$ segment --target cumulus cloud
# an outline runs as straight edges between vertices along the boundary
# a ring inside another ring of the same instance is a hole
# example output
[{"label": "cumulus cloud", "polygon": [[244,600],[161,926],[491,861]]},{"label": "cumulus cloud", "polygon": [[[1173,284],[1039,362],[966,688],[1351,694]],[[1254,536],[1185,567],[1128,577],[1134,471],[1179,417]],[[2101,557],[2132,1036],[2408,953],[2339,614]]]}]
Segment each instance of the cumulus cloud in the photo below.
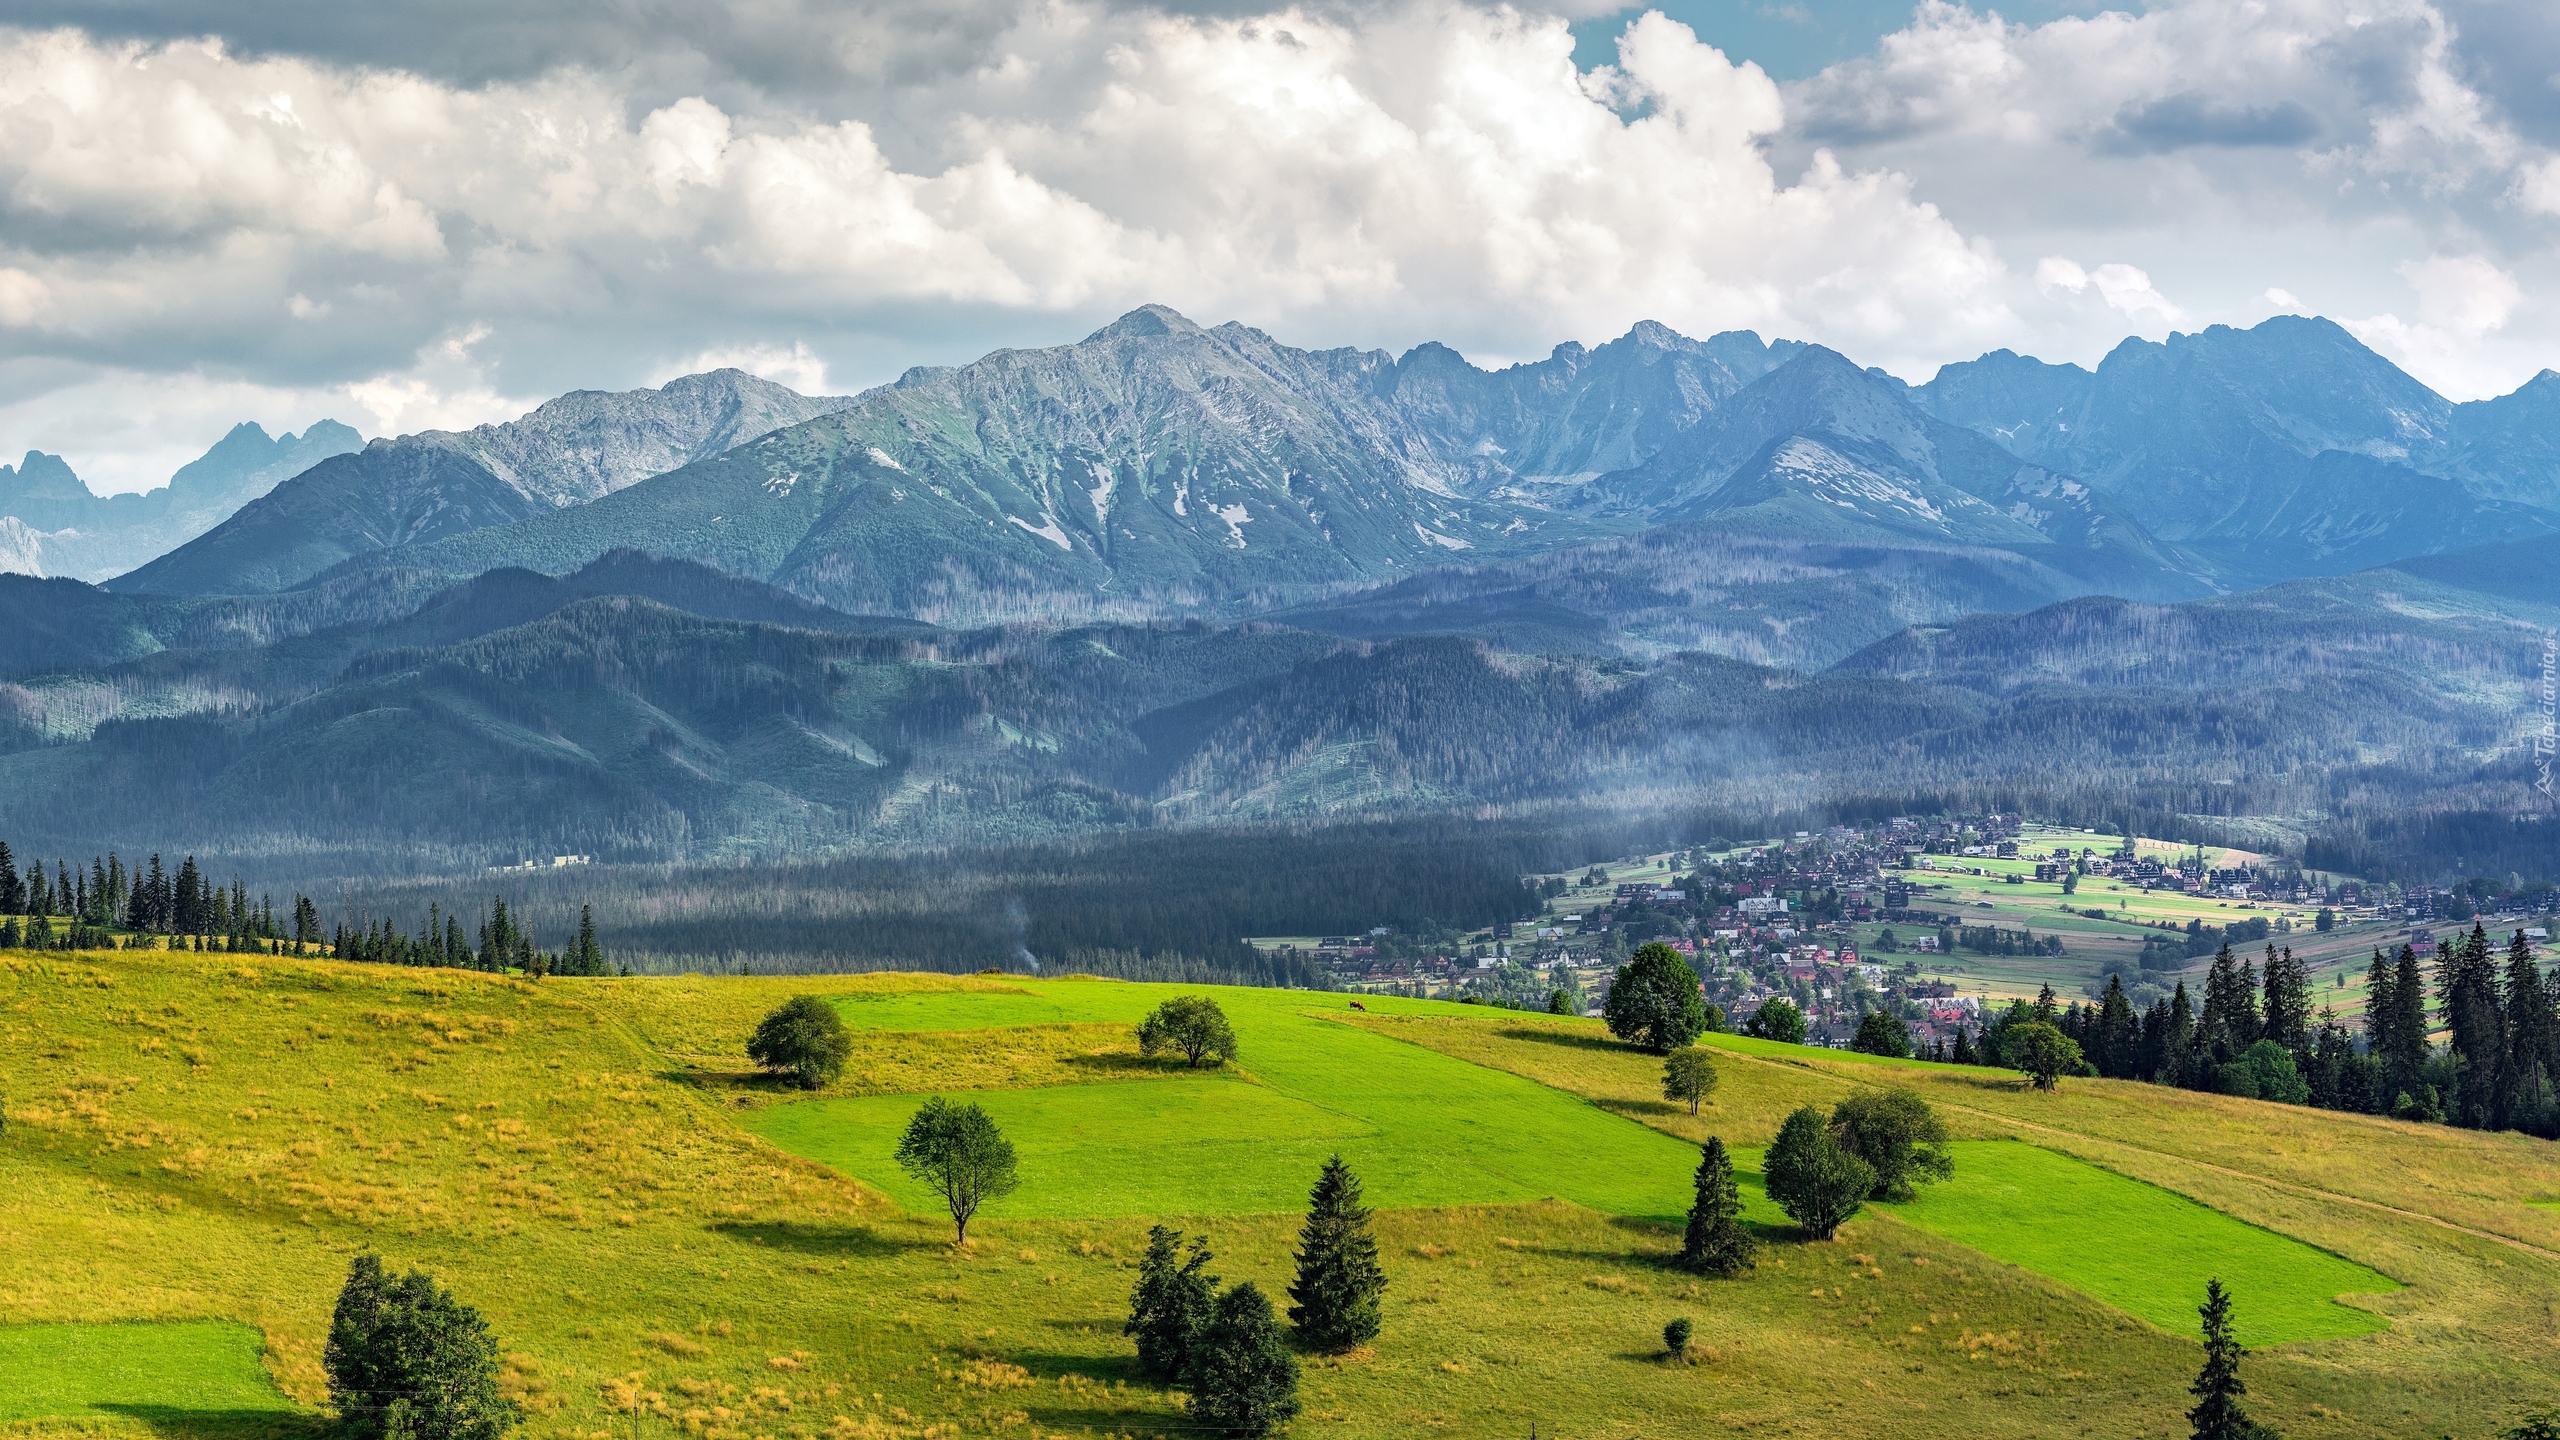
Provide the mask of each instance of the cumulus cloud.
[{"label": "cumulus cloud", "polygon": [[[1606,0],[1520,9],[1463,0],[1187,0],[1166,6],[1121,0],[746,0],[669,8],[649,0],[426,0],[411,6],[32,0],[11,14],[85,29],[0,29],[0,444],[64,450],[110,484],[152,484],[237,417],[296,427],[329,413],[373,433],[501,418],[563,388],[654,383],[687,368],[734,363],[800,387],[845,390],[1004,344],[1053,344],[1146,300],[1315,345],[1444,342],[1497,361],[1657,319],[1696,334],[1737,326],[1823,342],[1910,376],[1999,344],[2091,361],[2122,336],[2325,306],[2457,399],[2530,376],[2560,337],[2531,295],[2560,278],[2549,244],[2560,198],[2560,25],[2479,0],[2179,0],[2032,25],[1933,0],[1867,57],[1786,87],[1655,13],[1628,21],[1609,65],[1578,71],[1565,19]],[[125,414],[204,415],[202,433],[151,444]]]},{"label": "cumulus cloud", "polygon": [[2432,256],[2398,266],[2398,272],[2416,294],[2418,319],[2413,323],[2387,312],[2367,319],[2343,321],[2359,338],[2421,378],[2434,377],[2440,388],[2456,393],[2486,393],[2500,386],[2505,376],[2480,353],[2483,338],[2505,327],[2524,302],[2523,290],[2514,276],[2482,256]]},{"label": "cumulus cloud", "polygon": [[1383,11],[1204,17],[1060,4],[1025,12],[989,44],[983,66],[899,91],[868,114],[739,108],[696,93],[639,109],[612,76],[577,68],[467,88],[418,74],[232,51],[219,42],[111,43],[78,31],[0,32],[0,359],[217,376],[358,406],[382,430],[441,422],[574,385],[638,383],[678,361],[800,346],[792,374],[878,377],[942,315],[1052,341],[1099,315],[1156,300],[1312,343],[1408,344],[1436,337],[1497,358],[1613,335],[1648,317],[1697,333],[1745,326],[1827,342],[1876,362],[1916,367],[1950,345],[1997,343],[2009,327],[2000,263],[1888,170],[1847,166],[1818,150],[1781,175],[1761,148],[1786,122],[1779,87],[1656,13],[1628,25],[1612,65],[1578,72],[1562,18],[1422,0]]},{"label": "cumulus cloud", "polygon": [[2010,22],[1989,9],[1929,0],[1873,54],[1788,87],[1792,117],[1777,154],[1829,147],[1847,164],[1904,174],[1961,227],[2012,253],[2066,256],[2113,252],[2124,268],[2067,285],[2041,265],[2021,316],[2047,358],[2092,360],[2114,342],[2102,319],[2132,328],[2251,322],[2311,294],[2343,315],[2372,315],[2369,339],[2391,339],[2419,377],[2462,399],[2511,387],[2547,364],[2560,335],[2512,304],[2515,322],[2472,327],[2466,353],[2456,326],[2418,318],[2442,342],[2409,340],[2382,323],[2408,307],[2403,282],[2451,294],[2430,255],[2476,255],[2524,292],[2560,279],[2548,216],[2560,214],[2560,108],[2521,78],[2560,71],[2560,23],[2521,20],[2497,6],[2429,0],[2177,0],[2036,24]]},{"label": "cumulus cloud", "polygon": [[2186,312],[2155,290],[2146,271],[2124,263],[2107,263],[2088,271],[2065,257],[2049,256],[2039,261],[2035,274],[2036,284],[2048,293],[2065,292],[2076,296],[2093,289],[2106,307],[2136,319],[2146,318],[2164,328],[2186,323]]}]

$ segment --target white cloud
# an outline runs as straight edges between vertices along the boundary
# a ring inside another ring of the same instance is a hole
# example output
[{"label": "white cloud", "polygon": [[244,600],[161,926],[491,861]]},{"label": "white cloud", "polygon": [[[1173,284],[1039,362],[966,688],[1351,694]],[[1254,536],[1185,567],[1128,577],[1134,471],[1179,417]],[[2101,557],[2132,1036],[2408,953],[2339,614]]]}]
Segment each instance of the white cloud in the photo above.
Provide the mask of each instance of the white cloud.
[{"label": "white cloud", "polygon": [[[2343,315],[2408,313],[2401,268],[2440,255],[2483,255],[2525,294],[2560,280],[2547,214],[2560,214],[2560,166],[2476,80],[2488,73],[2443,5],[2423,0],[2170,0],[2037,24],[2013,23],[1988,10],[1930,0],[1873,54],[1788,87],[1791,121],[1775,144],[1781,156],[1827,146],[1850,164],[1899,172],[1965,230],[2013,255],[2114,255],[2125,270],[2063,286],[2042,266],[2019,305],[2031,345],[2048,359],[2096,360],[2128,328],[2253,322],[2309,293]],[[2478,329],[2479,349],[2450,367],[2433,350],[2402,349],[2466,397],[2519,384],[2560,350],[2560,324],[2525,306],[2510,324]]]},{"label": "white cloud", "polygon": [[2010,333],[2002,265],[1890,172],[1810,153],[1777,174],[1760,148],[1787,118],[1777,85],[1656,14],[1630,24],[1613,66],[1580,74],[1561,18],[1423,0],[1368,14],[1324,10],[1225,20],[1068,2],[1022,10],[979,67],[874,98],[869,113],[749,110],[697,95],[638,107],[610,76],[570,70],[473,88],[207,44],[116,45],[70,31],[0,34],[0,362],[0,408],[35,400],[43,386],[158,373],[166,383],[345,397],[384,430],[489,419],[527,394],[638,382],[702,355],[766,356],[792,335],[782,373],[884,378],[883,347],[952,361],[971,333],[1039,344],[1148,300],[1315,344],[1449,341],[1488,358],[1538,354],[1562,338],[1605,339],[1648,317],[1697,333],[1744,326],[1816,340],[1907,370]]},{"label": "white cloud", "polygon": [[2504,326],[2524,299],[2515,277],[2482,256],[2434,256],[2400,265],[2396,270],[2418,294],[2421,320],[2467,339],[2474,339]]},{"label": "white cloud", "polygon": [[2036,285],[2049,294],[2058,290],[2077,296],[2094,287],[2105,306],[2134,320],[2146,320],[2159,327],[2173,327],[2187,322],[2187,313],[2158,292],[2145,271],[2124,263],[2110,262],[2088,271],[2065,257],[2049,256],[2039,261],[2035,274]]},{"label": "white cloud", "polygon": [[2366,319],[2343,321],[2352,333],[2442,393],[2468,397],[2506,388],[2503,367],[2480,350],[2483,338],[2505,327],[2524,302],[2523,291],[2513,276],[2481,256],[2433,256],[2399,265],[2398,272],[2418,297],[2418,321],[2412,324],[2389,312]]},{"label": "white cloud", "polygon": [[714,347],[693,353],[652,373],[647,383],[654,387],[683,376],[728,368],[739,369],[813,397],[827,395],[834,391],[825,360],[801,341],[787,346],[756,344]]}]

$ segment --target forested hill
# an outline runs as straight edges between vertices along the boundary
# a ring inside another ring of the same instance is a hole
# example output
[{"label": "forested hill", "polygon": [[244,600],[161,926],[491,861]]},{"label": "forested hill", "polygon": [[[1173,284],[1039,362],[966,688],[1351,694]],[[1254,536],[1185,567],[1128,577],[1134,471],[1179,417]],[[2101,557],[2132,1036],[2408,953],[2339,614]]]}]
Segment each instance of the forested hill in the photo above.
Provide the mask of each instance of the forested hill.
[{"label": "forested hill", "polygon": [[[817,611],[792,595],[686,564],[620,555],[564,579],[504,570],[440,591],[390,620],[316,630],[259,647],[189,649],[21,676],[8,685],[0,807],[63,831],[26,837],[76,853],[140,845],[357,872],[463,869],[561,853],[656,861],[1033,838],[1132,828],[1580,805],[1798,807],[1836,796],[1944,791],[2105,795],[2187,812],[2239,792],[2273,805],[2312,806],[2337,776],[2396,766],[2400,787],[2481,786],[2517,723],[2508,697],[2529,679],[2507,624],[2417,618],[2391,607],[2409,589],[2338,590],[2336,624],[2382,637],[2322,668],[2287,670],[2285,656],[2333,642],[2318,626],[2288,632],[2290,606],[2051,607],[2018,620],[1912,633],[1819,676],[1682,651],[1652,659],[1510,652],[1458,635],[1363,641],[1275,624],[951,629]],[[2020,688],[1985,678],[2042,635],[2090,635],[2069,653],[2174,642],[2254,625],[2262,659],[2244,670],[2124,676],[2087,661]]]}]

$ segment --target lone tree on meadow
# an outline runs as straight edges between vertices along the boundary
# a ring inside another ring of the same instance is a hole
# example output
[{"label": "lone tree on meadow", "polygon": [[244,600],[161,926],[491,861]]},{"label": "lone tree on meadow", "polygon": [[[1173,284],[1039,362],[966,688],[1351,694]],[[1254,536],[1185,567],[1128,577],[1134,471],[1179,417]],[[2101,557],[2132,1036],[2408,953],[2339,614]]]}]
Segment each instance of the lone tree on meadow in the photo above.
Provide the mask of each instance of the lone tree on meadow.
[{"label": "lone tree on meadow", "polygon": [[367,1253],[355,1258],[336,1305],[323,1357],[331,1397],[347,1433],[358,1440],[498,1440],[522,1418],[519,1407],[498,1392],[496,1345],[479,1314],[418,1270],[393,1279],[377,1256]]},{"label": "lone tree on meadow", "polygon": [[1142,1055],[1151,1057],[1169,1048],[1183,1054],[1190,1067],[1198,1068],[1206,1061],[1231,1064],[1237,1060],[1237,1042],[1228,1021],[1215,1001],[1205,997],[1185,996],[1165,1002],[1145,1018],[1136,1031]]},{"label": "lone tree on meadow", "polygon": [[2195,1440],[2273,1440],[2273,1431],[2249,1419],[2239,1403],[2247,1388],[2238,1377],[2238,1366],[2245,1353],[2232,1333],[2230,1296],[2216,1277],[2208,1280],[2207,1298],[2198,1311],[2202,1320],[2205,1360],[2191,1389],[2198,1403],[2187,1412]]},{"label": "lone tree on meadow", "polygon": [[1269,1301],[1257,1287],[1246,1281],[1220,1296],[1192,1349],[1186,1380],[1190,1392],[1189,1417],[1224,1436],[1260,1437],[1284,1425],[1298,1414],[1299,1365],[1289,1350]]},{"label": "lone tree on meadow", "polygon": [[2014,1066],[2027,1074],[2034,1089],[2050,1091],[2058,1090],[2058,1079],[2062,1074],[2078,1072],[2083,1063],[2083,1054],[2078,1044],[2053,1024],[2037,1020],[2007,1027],[2002,1034],[2002,1047]]},{"label": "lone tree on meadow", "polygon": [[1148,1249],[1141,1261],[1124,1333],[1135,1338],[1141,1370],[1165,1383],[1182,1383],[1190,1369],[1192,1351],[1210,1322],[1217,1300],[1217,1277],[1203,1273],[1212,1259],[1204,1238],[1192,1238],[1185,1249],[1181,1233],[1160,1224],[1150,1228]]},{"label": "lone tree on meadow", "polygon": [[969,1223],[984,1202],[1009,1194],[1019,1185],[1015,1149],[1000,1133],[993,1120],[975,1103],[955,1104],[934,1096],[916,1112],[900,1141],[894,1157],[901,1168],[943,1197],[956,1227],[956,1244],[967,1244]]},{"label": "lone tree on meadow", "polygon": [[1692,1116],[1697,1115],[1704,1100],[1716,1087],[1718,1076],[1708,1052],[1701,1047],[1687,1046],[1671,1052],[1666,1058],[1663,1079],[1663,1092],[1666,1100],[1687,1102]]},{"label": "lone tree on meadow", "polygon": [[1361,1185],[1337,1154],[1328,1160],[1311,1194],[1309,1212],[1301,1231],[1297,1279],[1288,1292],[1293,1302],[1288,1313],[1304,1344],[1321,1353],[1342,1353],[1369,1342],[1380,1330],[1380,1299],[1387,1283],[1377,1261],[1377,1245],[1369,1230],[1370,1211],[1361,1204]]},{"label": "lone tree on meadow", "polygon": [[1841,1146],[1819,1110],[1808,1105],[1789,1114],[1763,1160],[1766,1191],[1814,1240],[1831,1240],[1839,1226],[1859,1210],[1876,1183],[1873,1168]]},{"label": "lone tree on meadow", "polygon": [[789,1076],[804,1089],[819,1089],[839,1076],[852,1052],[852,1038],[836,1009],[815,995],[800,995],[787,1000],[764,1017],[746,1046],[748,1056],[766,1070]]},{"label": "lone tree on meadow", "polygon": [[1870,1010],[1861,1019],[1850,1047],[1855,1052],[1895,1058],[1909,1058],[1911,1054],[1911,1039],[1907,1025],[1897,1016],[1883,1010]]},{"label": "lone tree on meadow", "polygon": [[1942,1121],[1922,1098],[1908,1089],[1856,1092],[1835,1106],[1829,1128],[1843,1149],[1869,1165],[1875,1176],[1869,1199],[1906,1200],[1913,1198],[1918,1183],[1948,1179],[1953,1173],[1953,1160],[1945,1148],[1950,1137]]},{"label": "lone tree on meadow", "polygon": [[1628,963],[1617,968],[1602,1014],[1613,1037],[1664,1054],[1688,1045],[1707,1028],[1708,1018],[1697,977],[1677,951],[1660,941],[1639,945]]},{"label": "lone tree on meadow", "polygon": [[1719,1276],[1732,1276],[1751,1265],[1755,1242],[1739,1223],[1741,1204],[1730,1158],[1720,1138],[1711,1136],[1705,1143],[1695,1179],[1695,1199],[1688,1217],[1678,1264],[1691,1272]]}]

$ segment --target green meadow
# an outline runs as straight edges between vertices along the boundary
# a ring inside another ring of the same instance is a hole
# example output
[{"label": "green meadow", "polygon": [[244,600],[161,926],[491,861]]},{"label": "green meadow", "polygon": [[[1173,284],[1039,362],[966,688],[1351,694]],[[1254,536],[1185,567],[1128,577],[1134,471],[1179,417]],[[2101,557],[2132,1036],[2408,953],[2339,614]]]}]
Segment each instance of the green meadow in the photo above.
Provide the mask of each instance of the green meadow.
[{"label": "green meadow", "polygon": [[1898,1218],[1923,1230],[2051,1278],[2168,1331],[2194,1333],[2207,1276],[2250,1298],[2236,1326],[2244,1345],[2360,1335],[2387,1327],[2381,1315],[2337,1303],[2341,1295],[2377,1295],[2401,1288],[2386,1276],[2283,1235],[2241,1222],[2180,1195],[2036,1146],[2011,1142],[1960,1142],[1952,1147],[1956,1170],[1950,1181],[1925,1187],[1915,1201],[1889,1207]]},{"label": "green meadow", "polygon": [[0,1421],[128,1417],[147,1420],[181,1414],[216,1415],[238,1420],[289,1415],[296,1407],[277,1389],[263,1367],[259,1332],[235,1322],[207,1320],[173,1323],[0,1325]]},{"label": "green meadow", "polygon": [[[2093,1081],[2035,1095],[2007,1076],[1715,1037],[1719,1087],[1698,1116],[1659,1098],[1659,1064],[1583,1020],[1307,993],[1216,990],[1244,1043],[1239,1067],[1198,1072],[1138,1055],[1131,1027],[1173,989],[1094,981],[897,975],[568,981],[167,953],[0,956],[0,1241],[0,1358],[7,1439],[308,1436],[326,1419],[321,1350],[337,1285],[358,1252],[428,1269],[488,1317],[529,1439],[656,1440],[929,1440],[1190,1435],[1179,1398],[1142,1381],[1119,1327],[1148,1224],[1163,1218],[1210,1239],[1220,1276],[1282,1292],[1313,1167],[1338,1148],[1366,1177],[1389,1286],[1383,1334],[1361,1355],[1309,1360],[1296,1436],[1764,1435],[2179,1435],[2196,1362],[2192,1292],[2219,1273],[2238,1295],[2253,1413],[2294,1437],[2483,1436],[2560,1396],[2546,1297],[2560,1291],[2560,1228],[2546,1143]],[[1886,1083],[1926,1096],[1960,1138],[1957,1178],[1908,1206],[1871,1206],[1829,1244],[1806,1244],[1744,1176],[1761,1263],[1738,1279],[1706,1282],[1668,1268],[1699,1139],[1721,1134],[1748,1169],[1787,1111]],[[982,1102],[1021,1147],[1023,1189],[974,1225],[969,1247],[887,1161],[889,1140],[922,1095]],[[741,1048],[764,1011],[801,992],[829,997],[860,1032],[844,1077],[812,1095],[755,1074]],[[1665,1364],[1658,1336],[1668,1318],[1693,1319],[1697,1364]]]},{"label": "green meadow", "polygon": [[[987,1212],[999,1216],[1191,1215],[1286,1210],[1300,1204],[1325,1157],[1339,1151],[1362,1176],[1372,1203],[1404,1207],[1528,1202],[1555,1196],[1608,1214],[1670,1218],[1685,1214],[1691,1150],[1678,1141],[1530,1080],[1466,1063],[1338,1022],[1350,1013],[1345,997],[1282,991],[1235,991],[1221,995],[1243,1054],[1238,1070],[1187,1071],[1168,1061],[1160,1078],[994,1092],[978,1097],[1020,1149],[1028,1184]],[[841,1007],[857,1029],[959,1031],[1030,1023],[1134,1023],[1181,988],[1074,981],[1031,982],[1021,994],[848,1001]],[[908,1208],[930,1209],[926,1196],[890,1160],[917,1097],[896,1095],[795,1102],[759,1112],[746,1123],[765,1139],[879,1188]],[[1424,1002],[1375,1001],[1372,1011],[1449,1009]]]}]

